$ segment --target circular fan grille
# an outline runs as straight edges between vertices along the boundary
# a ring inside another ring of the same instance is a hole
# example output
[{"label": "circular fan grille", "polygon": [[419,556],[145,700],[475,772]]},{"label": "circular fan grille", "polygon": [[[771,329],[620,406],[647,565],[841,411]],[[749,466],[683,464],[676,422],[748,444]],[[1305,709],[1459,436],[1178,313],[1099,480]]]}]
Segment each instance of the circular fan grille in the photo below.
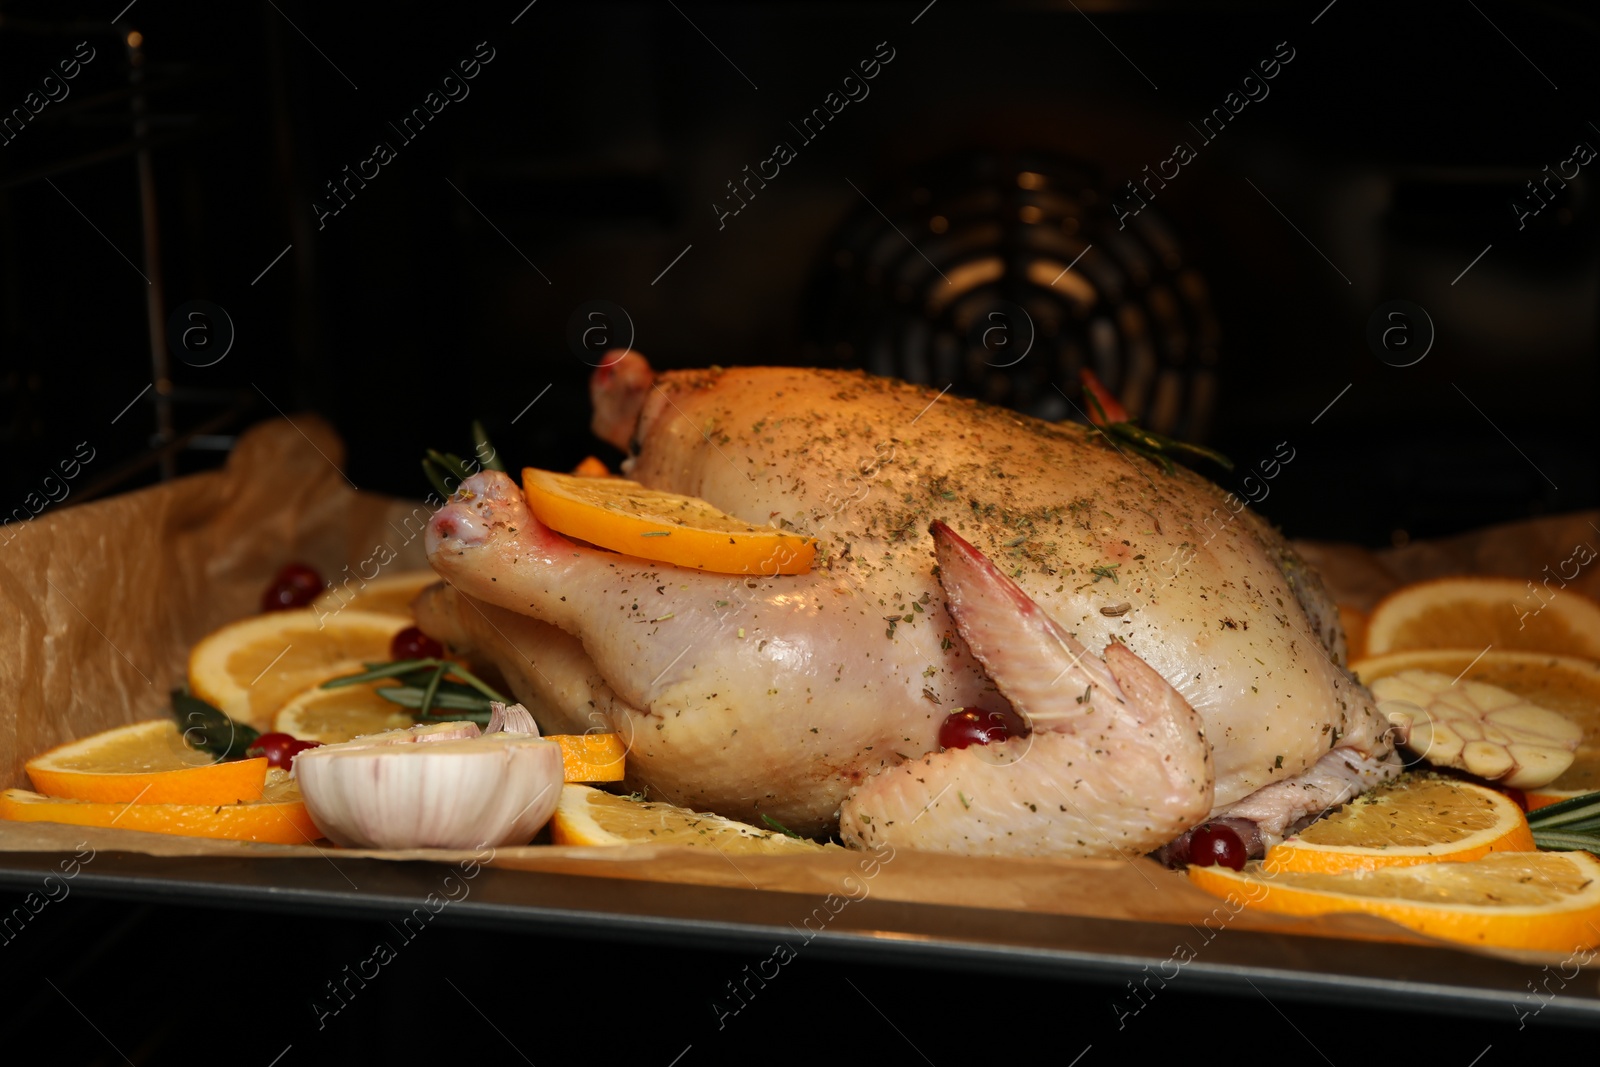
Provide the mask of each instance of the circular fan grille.
[{"label": "circular fan grille", "polygon": [[1187,264],[1171,228],[1148,206],[1120,227],[1094,168],[1062,159],[968,155],[930,166],[891,187],[870,190],[835,234],[814,274],[805,318],[817,360],[928,384],[1053,420],[1082,415],[1078,370],[1088,366],[1150,428],[1196,441],[1204,437],[1215,397],[1216,329],[1202,275]]}]

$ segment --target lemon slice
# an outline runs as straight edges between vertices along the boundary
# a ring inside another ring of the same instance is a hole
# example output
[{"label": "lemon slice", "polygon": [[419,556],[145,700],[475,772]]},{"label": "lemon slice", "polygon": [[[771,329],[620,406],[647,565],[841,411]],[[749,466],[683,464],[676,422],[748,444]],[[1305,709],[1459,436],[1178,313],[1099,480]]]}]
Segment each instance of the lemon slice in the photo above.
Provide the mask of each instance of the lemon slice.
[{"label": "lemon slice", "polygon": [[825,846],[708,813],[699,813],[670,804],[620,797],[589,786],[566,784],[550,824],[553,843],[598,846],[615,846],[635,844],[666,844],[715,849],[730,854],[772,854],[811,853],[838,846]]},{"label": "lemon slice", "polygon": [[702,499],[650,489],[626,479],[579,477],[525,467],[522,486],[531,510],[539,521],[565,535],[632,556],[713,572],[737,574],[802,574],[810,570],[816,551],[815,539],[745,522],[724,513]]}]

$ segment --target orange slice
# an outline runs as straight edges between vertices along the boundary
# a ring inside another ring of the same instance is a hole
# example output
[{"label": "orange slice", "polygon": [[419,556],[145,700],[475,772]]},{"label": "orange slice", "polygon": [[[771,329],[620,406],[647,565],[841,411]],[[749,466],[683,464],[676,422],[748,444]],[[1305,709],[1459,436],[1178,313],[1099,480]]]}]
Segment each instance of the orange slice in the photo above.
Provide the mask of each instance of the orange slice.
[{"label": "orange slice", "polygon": [[230,624],[204,638],[191,649],[187,672],[192,692],[235,719],[265,730],[282,707],[307,688],[337,676],[362,671],[366,662],[386,661],[394,634],[412,624],[408,617],[349,609],[330,615],[308,608],[267,613]]},{"label": "orange slice", "polygon": [[1529,814],[1537,810],[1578,796],[1587,795],[1592,790],[1552,790],[1548,788],[1525,791]]},{"label": "orange slice", "polygon": [[575,735],[550,735],[546,738],[560,745],[563,760],[564,780],[569,783],[621,781],[624,776],[626,746],[617,733],[592,733]]},{"label": "orange slice", "polygon": [[0,818],[14,821],[61,823],[80,826],[111,827],[196,837],[289,844],[309,844],[323,836],[310,819],[296,785],[282,772],[274,771],[274,781],[257,800],[243,803],[215,804],[157,803],[117,803],[53,798],[17,788],[0,792]]},{"label": "orange slice", "polygon": [[1355,911],[1380,916],[1422,934],[1468,944],[1570,953],[1600,946],[1600,860],[1584,852],[1495,852],[1473,861],[1424,864],[1336,874],[1286,871],[1269,874],[1253,863],[1239,873],[1223,867],[1189,867],[1188,874],[1193,884],[1210,893],[1264,911],[1303,916]]},{"label": "orange slice", "polygon": [[378,684],[360,684],[331,689],[314,686],[297,695],[278,712],[272,730],[304,740],[316,741],[325,744],[337,744],[363,735],[411,727],[416,721],[411,712],[380,696]]},{"label": "orange slice", "polygon": [[53,748],[27,762],[24,767],[35,789],[48,796],[87,801],[151,804],[164,803],[211,805],[257,800],[261,797],[268,766],[266,758],[218,762],[214,756],[187,745],[172,719],[159,719],[116,728]]},{"label": "orange slice", "polygon": [[422,590],[440,581],[432,570],[418,570],[381,576],[366,581],[357,576],[347,576],[339,584],[331,586],[308,606],[322,614],[351,610],[377,612],[413,618],[411,603]]},{"label": "orange slice", "polygon": [[1552,782],[1529,794],[1530,808],[1537,796],[1600,791],[1600,663],[1581,658],[1529,652],[1482,651],[1482,646],[1473,649],[1416,651],[1375,656],[1352,663],[1351,668],[1368,687],[1378,680],[1412,670],[1432,670],[1466,682],[1477,682],[1498,687],[1572,720],[1583,732],[1571,766]]},{"label": "orange slice", "polygon": [[1262,870],[1331,873],[1446,861],[1467,862],[1496,851],[1534,851],[1535,845],[1526,819],[1515,801],[1495,790],[1465,782],[1425,775],[1408,775],[1370,791],[1271,848],[1262,863]]},{"label": "orange slice", "polygon": [[533,515],[541,522],[563,534],[629,555],[713,572],[737,574],[799,574],[809,572],[817,549],[815,539],[767,527],[753,525],[725,514],[701,499],[650,489],[626,479],[577,477],[527,467],[523,472],[523,488]]},{"label": "orange slice", "polygon": [[578,477],[605,478],[614,477],[603,461],[591,455],[584,458],[572,471],[572,475]]},{"label": "orange slice", "polygon": [[827,846],[753,826],[713,814],[699,813],[674,805],[617,796],[589,786],[566,784],[550,824],[553,843],[595,846],[615,846],[635,844],[667,844],[715,849],[729,854],[773,854],[810,853],[839,846]]},{"label": "orange slice", "polygon": [[1501,651],[1538,651],[1600,659],[1600,604],[1570,589],[1552,589],[1514,578],[1460,577],[1423,582],[1403,587],[1376,605],[1368,624],[1365,652],[1368,656],[1419,649],[1470,649],[1474,655],[1486,648]]},{"label": "orange slice", "polygon": [[1365,653],[1368,625],[1368,617],[1366,613],[1351,605],[1339,604],[1337,608],[1341,624],[1346,636],[1347,661],[1352,661],[1363,657]]}]

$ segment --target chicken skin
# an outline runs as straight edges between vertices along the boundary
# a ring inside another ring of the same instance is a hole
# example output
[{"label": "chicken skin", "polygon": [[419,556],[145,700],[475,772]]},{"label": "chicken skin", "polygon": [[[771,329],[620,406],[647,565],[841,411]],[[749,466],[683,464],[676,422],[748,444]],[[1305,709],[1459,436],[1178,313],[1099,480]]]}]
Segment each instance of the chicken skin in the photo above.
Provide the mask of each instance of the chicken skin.
[{"label": "chicken skin", "polygon": [[[737,518],[818,538],[817,561],[807,575],[724,575],[660,564],[571,541],[535,520],[515,481],[494,471],[473,476],[429,524],[428,556],[445,582],[417,604],[424,630],[495,663],[546,730],[617,729],[629,744],[629,780],[668,801],[758,821],[764,814],[803,834],[837,830],[846,841],[1007,856],[1142,854],[1244,801],[1266,836],[1394,771],[1392,732],[1368,693],[1347,674],[1337,615],[1317,580],[1273,529],[1212,483],[1182,468],[1171,474],[1078,425],[1054,424],[865,373],[789,368],[742,368],[656,373],[630,352],[595,372],[595,432],[631,452],[627,475],[649,487],[701,497]],[[993,744],[942,749],[940,724],[963,707],[1017,712],[1029,732]]]}]

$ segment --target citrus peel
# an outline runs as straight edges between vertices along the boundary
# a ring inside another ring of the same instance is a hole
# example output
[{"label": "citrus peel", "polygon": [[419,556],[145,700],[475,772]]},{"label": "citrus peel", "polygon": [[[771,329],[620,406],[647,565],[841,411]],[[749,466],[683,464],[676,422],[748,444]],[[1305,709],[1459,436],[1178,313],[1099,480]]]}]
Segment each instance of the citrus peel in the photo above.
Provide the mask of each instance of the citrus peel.
[{"label": "citrus peel", "polygon": [[1496,851],[1534,851],[1535,844],[1525,816],[1512,798],[1483,786],[1431,775],[1411,775],[1374,789],[1270,848],[1262,863],[1262,870],[1332,873],[1437,862],[1466,862]]},{"label": "citrus peel", "polygon": [[1353,911],[1378,916],[1425,935],[1468,944],[1566,953],[1600,946],[1600,860],[1584,852],[1495,852],[1476,860],[1457,863],[1432,863],[1335,874],[1285,871],[1271,874],[1253,862],[1238,872],[1220,867],[1189,867],[1188,877],[1200,889],[1259,910],[1303,917]]},{"label": "citrus peel", "polygon": [[780,831],[763,829],[714,814],[697,812],[671,804],[617,796],[589,786],[569,784],[563,787],[557,808],[549,823],[553,843],[592,846],[618,846],[634,844],[662,844],[715,849],[726,854],[769,854],[812,853],[830,847],[788,835]]},{"label": "citrus peel", "polygon": [[56,798],[21,789],[9,789],[0,794],[0,819],[22,822],[43,822],[144,831],[194,837],[285,844],[312,844],[322,836],[307,812],[296,788],[281,772],[274,772],[274,782],[268,785],[258,800],[219,804],[164,803],[123,803]]},{"label": "citrus peel", "polygon": [[261,798],[268,767],[266,758],[223,762],[186,744],[174,721],[162,718],[115,728],[55,747],[29,760],[24,767],[34,788],[43,795],[67,799],[114,803],[161,803],[214,805],[256,800]]},{"label": "citrus peel", "polygon": [[769,527],[754,525],[726,514],[698,498],[651,489],[626,479],[580,477],[526,467],[523,472],[523,490],[531,511],[540,522],[562,534],[631,556],[713,572],[750,575],[803,574],[810,570],[817,549],[814,538]]}]

